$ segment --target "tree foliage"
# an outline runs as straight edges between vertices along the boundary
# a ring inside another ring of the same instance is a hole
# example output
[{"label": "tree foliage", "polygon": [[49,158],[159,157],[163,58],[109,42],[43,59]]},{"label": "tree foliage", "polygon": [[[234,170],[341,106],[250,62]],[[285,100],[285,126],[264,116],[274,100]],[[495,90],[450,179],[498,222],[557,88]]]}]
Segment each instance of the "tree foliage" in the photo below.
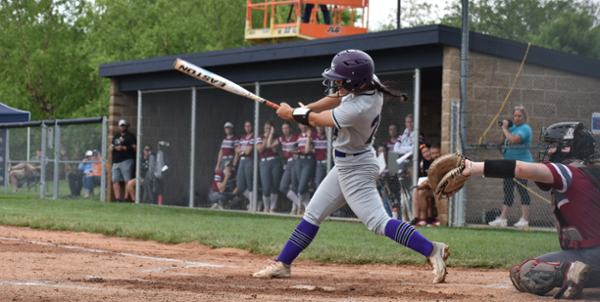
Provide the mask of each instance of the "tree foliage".
[{"label": "tree foliage", "polygon": [[[574,1],[562,0],[469,0],[469,29],[476,32],[513,40],[562,51],[595,58],[600,58],[600,16],[598,12],[599,7],[595,2],[588,0]],[[440,23],[456,27],[461,27],[461,0],[454,0],[449,12],[442,19]]]}]

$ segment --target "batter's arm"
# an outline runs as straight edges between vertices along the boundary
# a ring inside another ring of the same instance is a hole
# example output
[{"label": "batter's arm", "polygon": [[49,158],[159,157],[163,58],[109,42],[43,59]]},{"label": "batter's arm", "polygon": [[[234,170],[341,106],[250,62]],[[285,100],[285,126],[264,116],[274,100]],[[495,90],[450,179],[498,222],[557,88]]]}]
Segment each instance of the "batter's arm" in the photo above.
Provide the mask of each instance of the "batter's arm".
[{"label": "batter's arm", "polygon": [[[515,173],[515,177],[534,181],[540,183],[554,184],[554,178],[551,171],[546,165],[538,163],[531,163],[519,161],[516,161]],[[467,176],[471,175],[471,168],[472,170],[472,174],[484,174],[484,162],[472,162],[466,159],[465,164],[465,168],[462,172],[463,176]]]},{"label": "batter's arm", "polygon": [[[318,126],[329,127],[335,127],[331,114],[331,110],[326,110],[318,113],[316,112],[311,112],[308,117],[309,124],[314,127]],[[281,118],[285,120],[293,120],[293,109],[286,103],[281,103],[280,107],[277,111],[277,115]]]}]

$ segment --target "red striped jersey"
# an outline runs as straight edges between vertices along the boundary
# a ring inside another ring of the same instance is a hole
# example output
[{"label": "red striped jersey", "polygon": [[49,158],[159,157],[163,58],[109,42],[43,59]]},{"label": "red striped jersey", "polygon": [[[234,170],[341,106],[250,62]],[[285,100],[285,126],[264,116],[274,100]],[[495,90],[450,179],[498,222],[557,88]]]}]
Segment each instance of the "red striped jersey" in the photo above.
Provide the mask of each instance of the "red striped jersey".
[{"label": "red striped jersey", "polygon": [[[273,148],[266,148],[263,152],[259,154],[259,158],[265,158],[273,156],[277,156],[278,154],[271,149]],[[260,135],[259,135],[256,141],[256,144],[257,146],[261,144],[266,143],[266,139],[264,134]],[[278,137],[279,136],[273,135],[272,141],[277,141]]]},{"label": "red striped jersey", "polygon": [[321,138],[317,133],[313,138],[314,146],[315,157],[317,161],[321,161],[327,159],[327,136],[325,133]]},{"label": "red striped jersey", "polygon": [[[247,135],[243,135],[240,140],[240,145],[242,149],[244,149],[250,146],[254,146],[254,140],[255,142],[254,135],[255,134],[245,134]],[[252,158],[253,156],[253,152],[250,152],[250,154],[245,154],[244,156],[248,158]]]},{"label": "red striped jersey", "polygon": [[278,138],[284,155],[286,159],[292,158],[294,154],[297,154],[298,148],[297,136],[296,135],[292,135],[288,138],[282,136]]},{"label": "red striped jersey", "polygon": [[237,136],[233,135],[231,137],[227,137],[223,139],[221,147],[222,155],[223,156],[231,156],[235,155],[235,149],[236,147],[239,143],[239,139]]},{"label": "red striped jersey", "polygon": [[[211,188],[212,191],[219,191],[217,184],[223,181],[225,177],[224,170],[220,170],[215,174],[214,179]],[[231,173],[230,177],[227,182],[225,192],[231,192],[235,189],[236,185],[236,173],[234,169]]]},{"label": "red striped jersey", "polygon": [[[307,134],[305,133],[301,133],[299,134],[298,135],[298,149],[299,151],[303,151],[305,148],[306,144],[308,140],[309,139]],[[311,137],[313,146],[314,148],[314,139],[316,135],[316,133],[315,132],[311,132]],[[312,155],[314,154],[314,150],[313,149],[313,153],[303,154],[306,155]]]}]

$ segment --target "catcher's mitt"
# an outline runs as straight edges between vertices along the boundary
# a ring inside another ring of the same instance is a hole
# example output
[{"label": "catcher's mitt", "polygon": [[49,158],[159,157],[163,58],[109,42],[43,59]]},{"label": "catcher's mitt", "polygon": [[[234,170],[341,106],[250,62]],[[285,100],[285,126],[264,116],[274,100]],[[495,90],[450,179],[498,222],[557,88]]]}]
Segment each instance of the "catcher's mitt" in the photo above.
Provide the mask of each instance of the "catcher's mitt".
[{"label": "catcher's mitt", "polygon": [[436,159],[431,165],[428,172],[428,176],[429,184],[433,191],[436,197],[450,197],[460,190],[468,178],[468,176],[463,176],[462,172],[465,168],[465,160],[470,159],[459,153],[453,153],[451,154],[447,154]]}]

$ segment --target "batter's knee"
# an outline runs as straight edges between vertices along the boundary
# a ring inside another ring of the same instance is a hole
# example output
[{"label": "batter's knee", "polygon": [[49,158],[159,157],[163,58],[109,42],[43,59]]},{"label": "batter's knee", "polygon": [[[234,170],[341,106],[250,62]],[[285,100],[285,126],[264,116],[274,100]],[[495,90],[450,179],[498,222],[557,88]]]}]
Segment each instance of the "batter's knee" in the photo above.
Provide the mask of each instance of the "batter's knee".
[{"label": "batter's knee", "polygon": [[313,225],[320,227],[321,224],[325,217],[320,217],[316,215],[311,211],[310,210],[310,205],[309,208],[307,208],[305,213],[303,219]]}]

